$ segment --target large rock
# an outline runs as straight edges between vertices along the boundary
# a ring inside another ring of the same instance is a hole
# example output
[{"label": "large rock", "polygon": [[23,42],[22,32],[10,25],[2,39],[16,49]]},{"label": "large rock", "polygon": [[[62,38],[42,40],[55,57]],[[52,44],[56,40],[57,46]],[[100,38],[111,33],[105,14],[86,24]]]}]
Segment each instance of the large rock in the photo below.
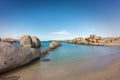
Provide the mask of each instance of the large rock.
[{"label": "large rock", "polygon": [[57,41],[52,41],[49,46],[49,49],[53,49],[58,47],[62,45],[56,42]]},{"label": "large rock", "polygon": [[0,42],[0,73],[2,73],[2,72],[17,68],[18,67],[22,66],[29,63],[33,60],[37,58],[39,58],[40,54],[41,53],[39,49],[29,48],[23,47],[19,47],[9,43],[4,42]]},{"label": "large rock", "polygon": [[33,47],[35,48],[39,48],[41,46],[41,42],[40,41],[37,37],[34,36],[30,38],[32,38]]},{"label": "large rock", "polygon": [[89,35],[91,36],[85,39],[89,42],[87,43],[98,43],[98,41],[102,39],[100,36],[93,35]]},{"label": "large rock", "polygon": [[80,37],[74,39],[76,44],[87,44],[87,42],[84,38]]},{"label": "large rock", "polygon": [[21,46],[24,47],[32,48],[33,46],[31,36],[27,35],[25,35],[21,37],[20,42]]},{"label": "large rock", "polygon": [[22,47],[35,48],[40,48],[41,44],[39,39],[36,37],[32,37],[28,35],[25,35],[21,37],[20,42],[20,43]]},{"label": "large rock", "polygon": [[3,42],[9,42],[10,43],[17,42],[17,40],[12,38],[6,38],[2,39],[1,37],[0,41]]}]

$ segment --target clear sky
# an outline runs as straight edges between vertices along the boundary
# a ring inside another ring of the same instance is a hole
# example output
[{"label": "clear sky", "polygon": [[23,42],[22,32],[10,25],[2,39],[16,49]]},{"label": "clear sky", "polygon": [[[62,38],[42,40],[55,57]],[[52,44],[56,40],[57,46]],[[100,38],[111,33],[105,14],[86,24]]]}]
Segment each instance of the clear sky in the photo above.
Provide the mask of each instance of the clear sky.
[{"label": "clear sky", "polygon": [[99,35],[104,37],[113,36],[120,36],[120,0],[0,0],[0,37],[13,37],[17,38],[25,34],[32,35],[39,37],[42,40],[61,39],[69,39],[81,36],[82,37],[86,37],[90,35],[90,34],[94,34]]}]

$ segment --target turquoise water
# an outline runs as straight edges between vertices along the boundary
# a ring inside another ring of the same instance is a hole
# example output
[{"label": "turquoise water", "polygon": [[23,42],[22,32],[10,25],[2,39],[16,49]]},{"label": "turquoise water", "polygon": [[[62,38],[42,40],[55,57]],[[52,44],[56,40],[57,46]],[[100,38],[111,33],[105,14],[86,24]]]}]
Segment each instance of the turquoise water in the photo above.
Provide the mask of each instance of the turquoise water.
[{"label": "turquoise water", "polygon": [[[99,46],[94,46],[82,45],[72,44],[61,42],[62,43],[59,43],[63,45],[59,47],[54,50],[49,52],[48,55],[47,55],[43,58],[40,59],[43,60],[44,58],[49,59],[51,64],[54,63],[58,64],[62,62],[63,63],[71,62],[72,61],[76,61],[82,59],[80,60],[84,59],[89,58],[96,56],[103,56],[115,54],[119,54],[120,53],[120,49],[119,47],[115,47]],[[40,50],[43,51],[48,48],[50,42],[48,41],[43,41],[41,42],[41,46]],[[19,46],[21,45],[17,42],[18,43],[13,43],[18,46]]]}]

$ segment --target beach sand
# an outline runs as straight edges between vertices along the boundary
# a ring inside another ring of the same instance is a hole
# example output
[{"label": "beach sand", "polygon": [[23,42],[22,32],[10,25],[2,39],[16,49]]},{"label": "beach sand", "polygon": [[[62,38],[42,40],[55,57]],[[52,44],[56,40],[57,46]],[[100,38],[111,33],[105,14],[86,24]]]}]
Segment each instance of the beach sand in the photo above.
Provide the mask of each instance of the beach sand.
[{"label": "beach sand", "polygon": [[80,80],[120,80],[120,59],[118,59],[111,64],[105,68],[103,70],[89,73],[85,74],[81,76]]}]

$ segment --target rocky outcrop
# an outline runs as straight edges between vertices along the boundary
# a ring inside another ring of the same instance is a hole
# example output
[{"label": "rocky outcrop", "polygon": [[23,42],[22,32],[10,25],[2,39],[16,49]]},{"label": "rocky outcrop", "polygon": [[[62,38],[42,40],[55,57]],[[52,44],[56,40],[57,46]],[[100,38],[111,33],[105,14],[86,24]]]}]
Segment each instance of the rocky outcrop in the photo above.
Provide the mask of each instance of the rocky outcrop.
[{"label": "rocky outcrop", "polygon": [[120,37],[111,37],[109,38],[104,38],[100,40],[99,39],[99,43],[104,45],[107,46],[120,46]]},{"label": "rocky outcrop", "polygon": [[85,39],[90,43],[100,43],[98,41],[102,39],[100,36],[93,35],[89,35],[91,36]]},{"label": "rocky outcrop", "polygon": [[45,55],[48,54],[49,51],[53,50],[58,47],[62,45],[60,44],[56,41],[52,41],[49,45],[49,47],[45,50],[41,52],[41,55]]},{"label": "rocky outcrop", "polygon": [[49,44],[49,49],[54,49],[60,46],[62,45],[58,43],[59,42],[53,41]]},{"label": "rocky outcrop", "polygon": [[31,36],[32,40],[33,48],[39,48],[41,46],[41,42],[40,41],[37,37],[33,36],[32,38]]},{"label": "rocky outcrop", "polygon": [[64,40],[63,42],[73,43],[78,44],[87,44],[87,42],[84,38],[80,37],[70,40]]},{"label": "rocky outcrop", "polygon": [[0,42],[0,73],[2,73],[2,72],[17,68],[18,67],[25,65],[29,63],[33,60],[37,58],[39,58],[40,54],[41,53],[39,49],[29,48],[22,47],[18,47],[12,44],[4,42]]},{"label": "rocky outcrop", "polygon": [[75,43],[78,44],[87,44],[88,43],[84,38],[80,37],[79,38],[75,38]]},{"label": "rocky outcrop", "polygon": [[[91,35],[89,37],[85,38],[80,37],[70,40],[63,40],[60,42],[65,42],[77,44],[83,44],[87,45],[100,46],[120,46],[120,37],[116,37],[102,38],[101,36]],[[58,42],[59,42],[59,41],[58,40]]]},{"label": "rocky outcrop", "polygon": [[17,39],[9,38],[3,38],[5,39],[1,38],[0,37],[0,41],[3,42],[7,42],[11,43],[19,41]]},{"label": "rocky outcrop", "polygon": [[27,35],[25,35],[21,37],[20,42],[21,46],[24,47],[32,48],[33,46],[31,36]]},{"label": "rocky outcrop", "polygon": [[28,35],[25,35],[21,37],[20,42],[20,43],[22,47],[35,48],[40,48],[41,44],[39,39],[36,37],[32,37]]},{"label": "rocky outcrop", "polygon": [[63,42],[73,43],[78,44],[80,44],[91,45],[89,44],[94,45],[94,44],[97,45],[95,44],[99,45],[98,42],[99,44],[99,40],[101,40],[101,37],[99,36],[94,35],[90,35],[90,37],[86,38],[79,37],[71,40],[64,40]]}]

